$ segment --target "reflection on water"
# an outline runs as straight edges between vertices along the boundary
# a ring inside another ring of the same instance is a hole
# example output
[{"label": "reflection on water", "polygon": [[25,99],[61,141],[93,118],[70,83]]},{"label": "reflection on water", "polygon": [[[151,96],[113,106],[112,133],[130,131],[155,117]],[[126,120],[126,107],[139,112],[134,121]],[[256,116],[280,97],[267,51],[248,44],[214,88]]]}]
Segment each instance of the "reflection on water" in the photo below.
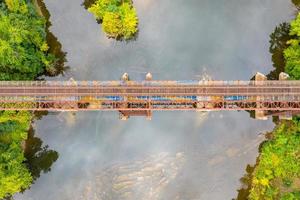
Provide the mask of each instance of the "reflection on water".
[{"label": "reflection on water", "polygon": [[39,7],[41,13],[45,18],[47,22],[46,25],[47,27],[46,32],[47,34],[46,39],[47,43],[49,46],[49,53],[53,54],[57,59],[56,60],[53,67],[50,69],[46,71],[44,75],[49,76],[53,76],[62,75],[70,68],[67,66],[65,66],[66,58],[66,52],[62,52],[62,45],[54,35],[49,29],[51,25],[51,23],[49,19],[50,18],[50,14],[45,5],[43,1],[44,0],[36,0],[36,2]]},{"label": "reflection on water", "polygon": [[269,50],[272,56],[273,67],[276,68],[267,75],[268,79],[273,80],[278,80],[279,74],[284,71],[285,61],[284,56],[284,52],[283,52],[287,47],[288,46],[287,42],[294,37],[289,34],[290,27],[289,23],[285,22],[277,26],[274,31],[270,36],[270,46]]},{"label": "reflection on water", "polygon": [[299,11],[300,8],[300,0],[292,0],[292,2]]},{"label": "reflection on water", "polygon": [[162,194],[167,185],[175,178],[182,168],[184,161],[184,153],[178,153],[175,155],[170,155],[167,151],[159,154],[150,156],[142,160],[134,161],[127,163],[116,164],[105,169],[95,173],[95,177],[87,183],[85,188],[81,195],[80,199],[99,200],[113,200],[117,199],[124,200],[140,199],[147,200],[156,200],[161,199]]},{"label": "reflection on water", "polygon": [[83,4],[82,5],[87,9],[93,5],[95,1],[96,0],[84,0]]},{"label": "reflection on water", "polygon": [[246,170],[246,174],[240,179],[242,186],[238,191],[238,194],[236,200],[246,200],[248,197],[250,193],[251,185],[252,176],[255,166],[253,166],[247,165]]},{"label": "reflection on water", "polygon": [[[143,197],[150,198],[150,187],[158,194],[157,198],[162,200],[177,199],[182,200],[201,199],[225,200],[236,196],[235,190],[240,186],[239,179],[244,174],[244,166],[255,161],[258,145],[264,139],[257,134],[274,128],[272,121],[257,121],[250,118],[247,112],[210,112],[206,114],[193,112],[155,112],[151,121],[147,121],[142,118],[132,118],[126,122],[118,120],[118,113],[98,112],[79,113],[75,115],[64,113],[49,115],[36,122],[37,136],[59,153],[59,158],[50,172],[40,177],[31,188],[24,193],[15,196],[16,200],[65,200],[83,198],[107,198],[124,199],[126,192],[131,192],[132,198],[139,197],[145,185],[150,185]],[[44,0],[51,15],[51,30],[63,45],[70,69],[67,75],[72,77],[76,80],[107,80],[118,79],[124,72],[128,72],[133,80],[142,80],[148,71],[152,72],[155,79],[200,79],[198,75],[202,75],[204,71],[214,79],[248,79],[258,71],[267,73],[272,65],[268,49],[268,37],[276,25],[290,17],[291,6],[288,1],[276,0],[165,0],[161,1],[155,0],[134,1],[140,21],[140,30],[138,39],[129,43],[110,40],[103,34],[91,13],[87,12],[82,5],[83,0]],[[176,160],[177,152],[183,152],[183,159]],[[160,181],[167,183],[160,191],[158,186]],[[150,167],[148,172],[144,171],[143,162]],[[157,165],[155,158],[160,158],[162,166]],[[140,179],[131,178],[136,173],[140,174]],[[130,167],[130,171],[121,171],[122,167]],[[70,77],[56,77],[52,79],[66,79]],[[147,173],[152,175],[148,182]],[[128,185],[124,184],[123,179],[128,181]],[[175,169],[170,165],[174,163]]]},{"label": "reflection on water", "polygon": [[[270,35],[270,44],[269,51],[272,56],[273,67],[276,68],[270,72],[267,76],[269,80],[278,80],[279,74],[284,71],[285,63],[284,55],[284,51],[288,46],[288,41],[292,39],[295,36],[290,36],[289,31],[290,33],[290,25],[287,21],[277,25],[274,31]],[[253,175],[254,170],[259,161],[257,157],[256,165],[247,165],[246,169],[246,173],[240,180],[242,187],[238,190],[238,194],[236,200],[243,200],[247,199],[250,193],[251,186]],[[291,0],[295,7],[299,10],[300,6],[300,0]],[[273,117],[273,122],[278,125],[279,121],[279,117]],[[270,139],[268,134],[266,134],[266,139]],[[260,144],[260,149],[265,141]]]},{"label": "reflection on water", "polygon": [[56,160],[57,160],[59,156],[58,152],[54,151],[55,150],[50,150],[48,146],[43,146],[43,142],[40,138],[36,137],[35,138],[35,133],[33,128],[31,128],[28,134],[28,139],[26,140],[25,147],[25,151],[26,163],[30,171],[34,181],[35,181],[40,177],[41,173],[41,172],[46,173],[50,172],[51,171],[51,167]]}]

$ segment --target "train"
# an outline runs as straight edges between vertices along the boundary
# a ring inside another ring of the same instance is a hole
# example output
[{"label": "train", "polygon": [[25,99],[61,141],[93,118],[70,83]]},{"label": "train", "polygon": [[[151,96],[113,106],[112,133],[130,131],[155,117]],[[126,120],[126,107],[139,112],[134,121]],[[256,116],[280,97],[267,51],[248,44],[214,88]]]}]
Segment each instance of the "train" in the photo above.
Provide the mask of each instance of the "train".
[{"label": "train", "polygon": [[[219,96],[211,96],[213,97],[207,96],[136,96],[134,97],[127,97],[126,99],[129,100],[136,100],[149,101],[147,100],[156,101],[223,101],[221,100],[230,101],[239,101],[246,100],[250,97],[244,96],[223,96],[225,97]],[[91,97],[91,99],[106,101],[124,101],[125,99],[123,96],[98,96],[96,97]],[[75,97],[56,97],[54,100],[59,99],[63,100],[74,101],[85,99],[85,97],[79,97],[73,96]],[[49,98],[45,96],[38,96],[34,99],[36,99],[39,101],[49,101]]]}]

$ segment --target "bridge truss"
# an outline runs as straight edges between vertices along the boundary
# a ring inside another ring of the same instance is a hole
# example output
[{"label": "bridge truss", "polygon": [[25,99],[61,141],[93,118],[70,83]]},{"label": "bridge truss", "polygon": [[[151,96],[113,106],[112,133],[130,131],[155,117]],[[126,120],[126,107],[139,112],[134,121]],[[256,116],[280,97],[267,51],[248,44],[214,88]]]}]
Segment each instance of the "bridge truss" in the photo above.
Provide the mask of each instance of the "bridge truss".
[{"label": "bridge truss", "polygon": [[128,81],[122,80],[120,81],[19,81],[15,82],[9,81],[4,81],[0,82],[0,110],[66,111],[88,111],[93,110],[114,111],[119,111],[123,118],[136,115],[142,115],[150,117],[152,111],[175,110],[193,110],[197,111],[218,110],[251,110],[280,112],[291,111],[300,111],[300,81],[192,81],[154,81],[150,80],[142,81]]}]

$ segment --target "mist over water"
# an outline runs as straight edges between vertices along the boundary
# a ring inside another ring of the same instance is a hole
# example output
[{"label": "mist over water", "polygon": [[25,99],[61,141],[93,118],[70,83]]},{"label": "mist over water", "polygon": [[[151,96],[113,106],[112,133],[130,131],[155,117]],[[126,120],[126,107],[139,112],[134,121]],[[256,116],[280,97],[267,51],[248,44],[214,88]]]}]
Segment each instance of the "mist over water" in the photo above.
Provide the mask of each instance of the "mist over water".
[{"label": "mist over water", "polygon": [[[38,200],[101,199],[105,200],[116,199],[152,199],[205,200],[210,199],[219,200],[230,199],[236,196],[236,190],[240,187],[239,179],[244,173],[247,163],[255,163],[259,144],[263,141],[264,137],[260,134],[273,128],[272,120],[258,121],[250,118],[247,112],[155,112],[151,122],[142,118],[131,118],[127,121],[119,121],[117,112],[82,112],[80,113],[51,113],[35,123],[36,135],[59,154],[58,160],[54,163],[50,172],[41,176],[29,190],[15,196],[15,200]],[[70,69],[64,77],[60,76],[50,79],[67,80],[72,77],[76,80],[109,80],[118,79],[124,72],[128,72],[132,79],[142,80],[148,71],[152,72],[155,79],[199,79],[205,73],[214,79],[233,80],[247,80],[258,71],[265,73],[271,71],[272,65],[269,53],[269,35],[278,23],[286,21],[292,17],[293,9],[288,0],[160,0],[146,0],[134,1],[140,21],[137,41],[123,42],[107,39],[91,14],[83,8],[81,0],[44,0],[51,15],[50,19],[52,23],[50,29],[62,44]]]}]

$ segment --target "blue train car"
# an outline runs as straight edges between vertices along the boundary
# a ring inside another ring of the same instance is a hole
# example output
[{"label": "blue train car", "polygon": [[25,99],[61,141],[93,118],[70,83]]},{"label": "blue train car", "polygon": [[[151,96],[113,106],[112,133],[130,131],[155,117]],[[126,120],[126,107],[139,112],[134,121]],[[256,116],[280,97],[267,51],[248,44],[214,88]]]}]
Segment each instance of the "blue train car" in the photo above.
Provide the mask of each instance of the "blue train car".
[{"label": "blue train car", "polygon": [[148,100],[149,98],[149,96],[137,96],[137,99],[142,100]]},{"label": "blue train car", "polygon": [[153,96],[152,95],[151,100],[158,101],[166,101],[171,100],[169,98],[161,96]]},{"label": "blue train car", "polygon": [[180,96],[170,97],[158,96],[154,96],[150,98],[152,99],[151,100],[161,101],[165,101],[180,100],[191,100],[195,101],[197,100],[197,96]]},{"label": "blue train car", "polygon": [[248,98],[245,96],[226,96],[225,95],[224,100],[232,101],[236,101],[245,100]]},{"label": "blue train car", "polygon": [[106,101],[107,100],[116,101],[122,101],[123,99],[123,97],[119,96],[105,96]]},{"label": "blue train car", "polygon": [[192,100],[196,101],[197,100],[197,96],[186,96],[186,98]]},{"label": "blue train car", "polygon": [[197,100],[197,96],[177,96],[173,97],[157,96],[151,96],[153,97],[145,96],[137,96],[136,98],[139,100],[150,100],[148,99],[155,101],[169,101],[181,99],[182,100],[191,100],[195,101]]}]

